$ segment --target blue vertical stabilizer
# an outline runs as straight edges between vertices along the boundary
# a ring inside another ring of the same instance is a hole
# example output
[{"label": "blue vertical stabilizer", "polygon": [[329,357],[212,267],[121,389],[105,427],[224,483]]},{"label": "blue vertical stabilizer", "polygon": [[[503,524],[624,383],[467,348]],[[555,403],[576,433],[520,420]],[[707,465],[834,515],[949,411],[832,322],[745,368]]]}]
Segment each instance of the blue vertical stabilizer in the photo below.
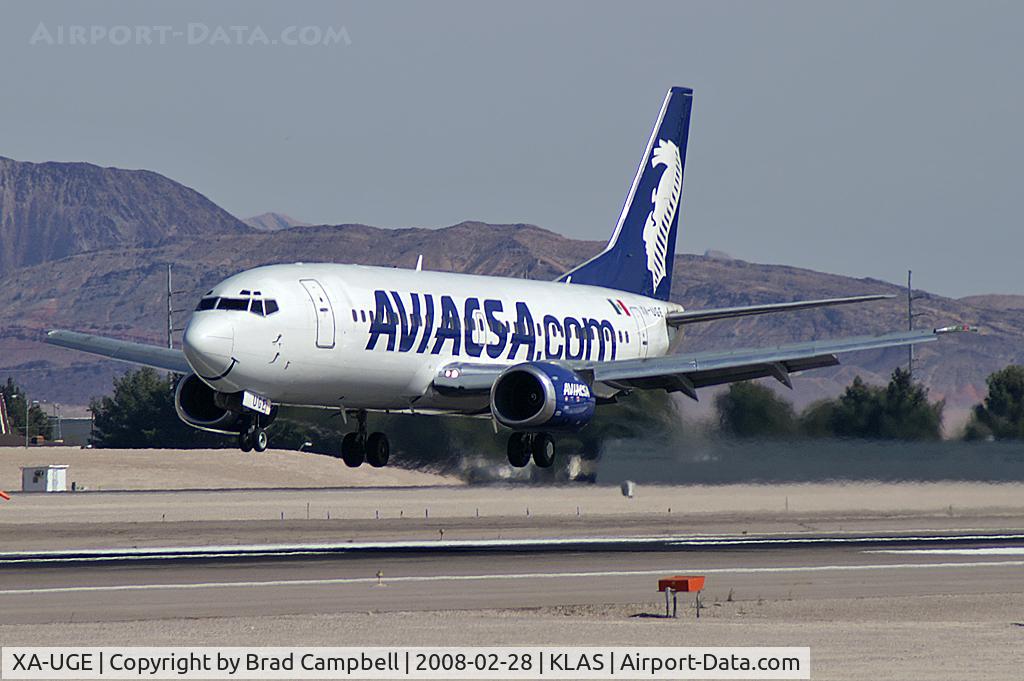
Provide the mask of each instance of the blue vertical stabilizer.
[{"label": "blue vertical stabilizer", "polygon": [[669,297],[682,191],[685,158],[692,100],[692,89],[674,86],[667,94],[612,236],[604,251],[562,276],[559,281],[607,287],[665,300]]}]

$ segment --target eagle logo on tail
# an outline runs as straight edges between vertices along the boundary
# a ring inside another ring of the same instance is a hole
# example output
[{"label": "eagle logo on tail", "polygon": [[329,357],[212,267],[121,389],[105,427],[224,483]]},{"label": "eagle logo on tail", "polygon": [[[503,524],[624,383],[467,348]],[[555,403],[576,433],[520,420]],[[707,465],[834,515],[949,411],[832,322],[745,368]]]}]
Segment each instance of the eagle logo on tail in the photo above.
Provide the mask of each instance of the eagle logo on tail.
[{"label": "eagle logo on tail", "polygon": [[647,218],[643,231],[643,237],[647,258],[647,266],[652,278],[653,291],[657,291],[659,285],[667,273],[667,259],[674,254],[668,253],[670,233],[680,199],[682,180],[682,165],[678,146],[671,141],[659,139],[651,158],[651,168],[661,165],[665,167],[657,186],[652,192],[652,209]]}]

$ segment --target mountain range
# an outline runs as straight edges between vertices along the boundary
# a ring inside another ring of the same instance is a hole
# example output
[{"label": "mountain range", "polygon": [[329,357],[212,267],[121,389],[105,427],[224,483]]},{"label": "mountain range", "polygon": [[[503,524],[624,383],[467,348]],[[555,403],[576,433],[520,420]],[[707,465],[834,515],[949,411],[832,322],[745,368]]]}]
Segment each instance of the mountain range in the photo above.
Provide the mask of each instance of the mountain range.
[{"label": "mountain range", "polygon": [[[5,294],[0,320],[0,378],[9,373],[35,396],[70,405],[85,405],[91,397],[109,392],[111,379],[127,367],[39,343],[47,328],[65,328],[157,343],[166,342],[166,265],[173,267],[177,327],[182,327],[199,296],[219,280],[245,268],[276,262],[323,261],[411,267],[422,253],[426,269],[544,279],[551,279],[599,251],[604,242],[572,240],[534,225],[467,222],[439,229],[410,228],[384,229],[360,224],[308,225],[275,213],[240,221],[194,190],[151,171],[104,168],[85,163],[24,163],[0,157],[0,290]],[[676,255],[671,298],[691,308],[729,306],[870,293],[890,293],[899,297],[880,303],[688,326],[684,348],[696,350],[757,346],[811,339],[878,333],[907,327],[905,289],[880,280],[853,278],[780,265],[755,264],[712,251],[705,255]],[[918,349],[914,375],[928,386],[933,397],[945,399],[950,410],[961,413],[985,396],[985,376],[1008,363],[1024,361],[1024,296],[995,295],[953,299],[914,290],[916,325],[973,324],[982,329],[980,334],[958,334]],[[845,356],[841,366],[798,377],[792,397],[799,407],[821,397],[836,395],[857,373],[872,381],[884,381],[893,368],[906,362],[906,351],[890,350]]]},{"label": "mountain range", "polygon": [[262,231],[276,231],[297,226],[307,226],[311,223],[302,222],[284,214],[273,212],[268,212],[244,219],[245,224],[255,229]]}]

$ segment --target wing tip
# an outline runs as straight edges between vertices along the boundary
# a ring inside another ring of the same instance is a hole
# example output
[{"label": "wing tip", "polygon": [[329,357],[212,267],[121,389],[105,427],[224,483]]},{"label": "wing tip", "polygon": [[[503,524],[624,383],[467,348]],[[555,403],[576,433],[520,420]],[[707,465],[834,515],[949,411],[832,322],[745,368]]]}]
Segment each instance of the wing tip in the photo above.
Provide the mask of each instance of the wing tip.
[{"label": "wing tip", "polygon": [[934,328],[932,332],[936,335],[941,335],[953,333],[979,333],[979,327],[967,324],[956,324],[947,326]]}]

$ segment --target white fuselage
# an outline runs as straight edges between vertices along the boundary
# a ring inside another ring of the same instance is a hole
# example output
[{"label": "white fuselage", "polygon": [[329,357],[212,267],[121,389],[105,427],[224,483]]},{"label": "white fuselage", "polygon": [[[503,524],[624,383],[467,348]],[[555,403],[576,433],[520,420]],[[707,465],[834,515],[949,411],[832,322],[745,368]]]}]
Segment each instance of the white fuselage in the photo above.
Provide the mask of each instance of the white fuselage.
[{"label": "white fuselage", "polygon": [[185,356],[196,373],[213,388],[223,392],[252,391],[277,403],[357,409],[443,411],[473,413],[486,406],[486,398],[466,399],[440,395],[430,387],[440,369],[455,362],[506,366],[536,360],[618,360],[665,355],[672,341],[665,314],[683,309],[675,304],[601,287],[505,278],[366,266],[330,264],[291,264],[260,267],[228,278],[207,294],[190,320],[183,337]]}]

